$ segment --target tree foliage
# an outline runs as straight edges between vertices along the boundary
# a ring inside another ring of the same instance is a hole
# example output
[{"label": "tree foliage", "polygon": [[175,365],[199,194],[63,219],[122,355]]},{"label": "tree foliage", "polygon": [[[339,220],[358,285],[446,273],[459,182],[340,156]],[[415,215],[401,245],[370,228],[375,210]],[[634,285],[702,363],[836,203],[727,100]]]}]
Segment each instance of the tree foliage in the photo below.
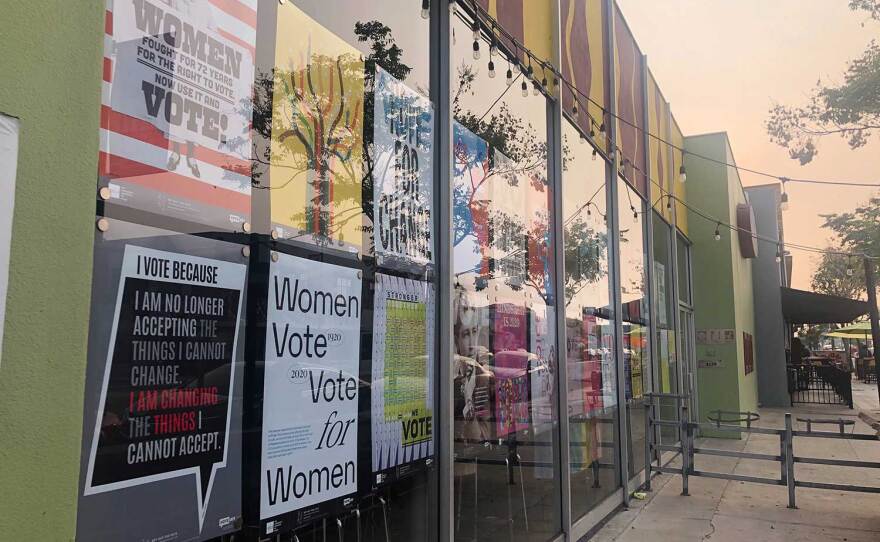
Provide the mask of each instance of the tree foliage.
[{"label": "tree foliage", "polygon": [[852,299],[863,297],[865,290],[864,268],[861,261],[841,254],[824,253],[822,258],[813,275],[811,282],[812,289],[817,292]]},{"label": "tree foliage", "polygon": [[[825,136],[836,135],[845,139],[848,145],[854,149],[865,146],[880,126],[880,45],[873,39],[862,56],[850,62],[844,74],[843,82],[839,84],[827,83],[820,79],[812,90],[806,105],[796,106],[777,104],[772,107],[765,125],[771,141],[786,149],[790,157],[799,161],[801,165],[811,162],[818,153],[818,140]],[[880,22],[880,0],[850,0],[849,7],[854,10],[866,11],[872,20]]]}]

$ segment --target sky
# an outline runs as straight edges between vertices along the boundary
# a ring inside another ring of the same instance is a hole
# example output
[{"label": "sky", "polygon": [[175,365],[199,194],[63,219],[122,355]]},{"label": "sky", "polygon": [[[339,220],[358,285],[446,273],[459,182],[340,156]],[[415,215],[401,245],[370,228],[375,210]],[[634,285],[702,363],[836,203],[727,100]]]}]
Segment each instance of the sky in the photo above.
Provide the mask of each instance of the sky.
[{"label": "sky", "polygon": [[[880,183],[880,140],[875,135],[871,144],[853,151],[837,136],[825,137],[819,144],[819,154],[806,167],[788,158],[787,151],[769,141],[764,125],[772,104],[803,105],[817,81],[841,82],[847,62],[860,56],[872,38],[880,37],[880,25],[861,12],[849,11],[846,0],[617,0],[685,136],[726,130],[738,165],[787,177]],[[790,208],[783,213],[786,242],[826,248],[834,243],[833,235],[823,227],[822,214],[850,211],[877,191],[867,188],[847,188],[788,183]],[[793,249],[793,288],[810,289],[810,280],[820,256]],[[740,173],[744,186],[764,184],[772,180],[747,173]]]}]

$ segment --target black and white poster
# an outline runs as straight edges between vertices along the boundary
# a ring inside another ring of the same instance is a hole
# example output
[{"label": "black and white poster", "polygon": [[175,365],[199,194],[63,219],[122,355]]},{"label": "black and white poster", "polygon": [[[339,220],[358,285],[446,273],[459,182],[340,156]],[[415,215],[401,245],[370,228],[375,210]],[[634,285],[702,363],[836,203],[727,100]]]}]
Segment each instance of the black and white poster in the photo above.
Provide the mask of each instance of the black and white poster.
[{"label": "black and white poster", "polygon": [[[236,530],[240,521],[240,375],[236,372],[240,325],[247,268],[236,246],[214,241],[173,234],[139,243],[121,239],[96,243],[96,268],[87,388],[83,487],[80,500],[78,530],[86,539],[203,540]],[[201,246],[201,253],[211,252],[212,244],[239,256],[239,263],[144,246],[185,244],[185,239]],[[126,227],[143,228],[113,221],[108,236]],[[104,280],[116,273],[115,284]]]},{"label": "black and white poster", "polygon": [[260,512],[264,535],[290,529],[324,514],[331,501],[351,502],[358,489],[358,419],[361,295],[362,280],[358,270],[278,253],[270,268],[267,312],[262,444]]},{"label": "black and white poster", "polygon": [[431,283],[377,273],[375,287],[371,392],[371,440],[373,477],[372,484],[378,486],[406,475],[431,462],[434,454],[434,347],[435,313],[434,290]]},{"label": "black and white poster", "polygon": [[433,203],[433,167],[431,158],[433,147],[433,107],[429,99],[414,91],[377,66],[375,80],[374,146],[375,157],[374,178],[374,220],[375,252],[381,265],[426,265],[433,261],[432,211]]}]

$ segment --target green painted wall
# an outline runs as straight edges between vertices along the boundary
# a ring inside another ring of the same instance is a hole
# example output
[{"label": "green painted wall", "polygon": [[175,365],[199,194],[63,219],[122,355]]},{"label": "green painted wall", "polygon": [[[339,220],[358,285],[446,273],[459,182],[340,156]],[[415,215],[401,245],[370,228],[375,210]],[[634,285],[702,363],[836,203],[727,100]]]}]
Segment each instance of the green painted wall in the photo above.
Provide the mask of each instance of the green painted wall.
[{"label": "green painted wall", "polygon": [[[719,361],[721,366],[698,368],[697,373],[700,421],[708,421],[707,417],[713,410],[741,411],[757,409],[757,384],[755,372],[745,377],[742,332],[754,333],[754,306],[752,288],[751,261],[742,257],[735,234],[725,227],[720,228],[722,238],[719,242],[714,239],[715,225],[689,210],[690,236],[692,243],[695,330],[735,329],[735,341],[728,344],[696,344],[696,360]],[[720,218],[732,224],[736,223],[736,204],[746,202],[736,170],[705,160],[686,155],[685,162],[688,173],[688,202],[708,215]],[[719,133],[685,138],[685,147],[688,151],[734,164],[726,134]],[[732,433],[718,433],[706,432],[708,436],[733,437]]]},{"label": "green painted wall", "polygon": [[21,133],[10,261],[10,275],[0,380],[0,485],[5,493],[0,500],[0,532],[4,540],[71,540],[75,532],[83,406],[83,387],[89,315],[97,163],[104,1],[49,0],[4,2],[0,19],[0,69],[5,77],[0,87],[0,111],[21,118]]}]

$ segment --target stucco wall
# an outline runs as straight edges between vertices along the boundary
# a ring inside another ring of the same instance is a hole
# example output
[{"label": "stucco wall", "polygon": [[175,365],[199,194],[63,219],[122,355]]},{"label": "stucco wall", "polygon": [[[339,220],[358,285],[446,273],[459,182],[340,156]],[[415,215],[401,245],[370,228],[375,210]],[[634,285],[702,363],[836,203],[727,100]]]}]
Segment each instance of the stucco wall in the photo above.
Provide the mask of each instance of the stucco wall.
[{"label": "stucco wall", "polygon": [[4,540],[72,540],[75,526],[91,274],[97,161],[104,2],[51,0],[38,2],[4,2],[0,22],[0,45],[4,83],[0,85],[0,111],[21,118],[21,133],[10,261],[10,275],[0,380],[0,483],[5,495],[0,500],[0,532]]}]

